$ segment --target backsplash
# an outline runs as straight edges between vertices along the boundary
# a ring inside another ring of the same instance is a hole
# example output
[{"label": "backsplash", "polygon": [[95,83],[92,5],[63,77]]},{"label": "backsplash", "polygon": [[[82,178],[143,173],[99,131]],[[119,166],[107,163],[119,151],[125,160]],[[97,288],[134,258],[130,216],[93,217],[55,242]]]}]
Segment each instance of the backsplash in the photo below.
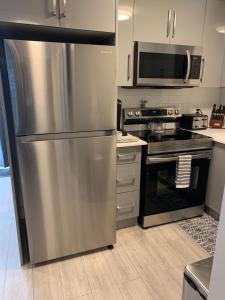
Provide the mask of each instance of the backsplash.
[{"label": "backsplash", "polygon": [[225,89],[217,88],[206,88],[197,87],[199,88],[181,89],[128,89],[118,87],[118,98],[122,100],[123,107],[140,107],[140,100],[148,100],[147,106],[151,107],[158,106],[167,106],[174,105],[181,108],[183,113],[194,113],[196,108],[200,108],[204,113],[210,116],[212,109],[213,104],[220,104],[222,97],[223,97],[225,101]]},{"label": "backsplash", "polygon": [[221,104],[225,105],[225,88],[223,88],[225,87],[221,88],[220,99],[220,104]]}]

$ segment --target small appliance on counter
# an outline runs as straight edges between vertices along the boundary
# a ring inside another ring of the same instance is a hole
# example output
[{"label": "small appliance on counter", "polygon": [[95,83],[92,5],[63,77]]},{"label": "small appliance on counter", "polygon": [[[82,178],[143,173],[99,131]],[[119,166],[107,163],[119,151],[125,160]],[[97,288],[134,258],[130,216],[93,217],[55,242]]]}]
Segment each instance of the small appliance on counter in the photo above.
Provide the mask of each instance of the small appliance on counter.
[{"label": "small appliance on counter", "polygon": [[198,130],[207,129],[208,125],[208,116],[202,113],[203,112],[199,109],[196,109],[196,113],[192,114],[183,114],[181,118],[181,128],[193,130]]},{"label": "small appliance on counter", "polygon": [[223,128],[224,124],[225,110],[225,106],[221,105],[220,105],[218,109],[216,104],[214,104],[213,107],[210,120],[210,127],[213,128],[219,128],[217,129]]},{"label": "small appliance on counter", "polygon": [[198,262],[196,262],[190,265],[186,266],[184,273],[183,291],[182,296],[182,300],[198,300],[207,299],[208,295],[210,280],[213,261],[213,257],[209,257],[211,258],[204,259]]}]

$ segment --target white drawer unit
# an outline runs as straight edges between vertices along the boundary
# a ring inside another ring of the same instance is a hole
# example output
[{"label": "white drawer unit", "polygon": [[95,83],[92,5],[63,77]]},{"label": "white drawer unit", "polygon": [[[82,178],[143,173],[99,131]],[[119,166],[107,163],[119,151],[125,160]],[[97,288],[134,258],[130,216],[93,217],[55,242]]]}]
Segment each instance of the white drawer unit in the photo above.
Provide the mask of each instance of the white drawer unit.
[{"label": "white drawer unit", "polygon": [[126,192],[138,190],[140,186],[140,163],[133,163],[135,164],[130,164],[118,165],[117,168],[117,180],[116,178],[117,193],[121,193]]},{"label": "white drawer unit", "polygon": [[141,161],[141,146],[135,146],[131,147],[127,147],[117,148],[117,177],[116,181],[117,195],[117,228],[122,228],[130,226],[136,225],[139,214],[140,183]]},{"label": "white drawer unit", "polygon": [[139,212],[139,191],[132,191],[134,192],[129,192],[117,194],[117,221],[128,219],[135,218],[138,216]]},{"label": "white drawer unit", "polygon": [[138,147],[131,147],[117,148],[117,164],[121,164],[134,163],[141,162],[141,148],[140,146]]}]

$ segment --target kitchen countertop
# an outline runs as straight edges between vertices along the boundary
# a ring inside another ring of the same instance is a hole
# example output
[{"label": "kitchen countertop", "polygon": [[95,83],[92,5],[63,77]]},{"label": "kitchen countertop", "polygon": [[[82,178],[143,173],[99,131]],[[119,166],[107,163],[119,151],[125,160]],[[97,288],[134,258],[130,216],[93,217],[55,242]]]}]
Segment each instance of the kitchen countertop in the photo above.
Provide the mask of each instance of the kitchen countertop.
[{"label": "kitchen countertop", "polygon": [[[147,145],[147,142],[144,141],[139,138],[132,135],[128,134],[127,138],[131,140],[129,142],[129,140],[125,142],[118,142],[117,140],[117,148],[127,147],[131,147],[140,146]],[[125,138],[126,140],[126,137],[122,137]]]},{"label": "kitchen countertop", "polygon": [[191,131],[197,133],[213,138],[214,141],[218,143],[225,144],[225,128],[219,129],[208,128],[205,130],[197,130]]}]

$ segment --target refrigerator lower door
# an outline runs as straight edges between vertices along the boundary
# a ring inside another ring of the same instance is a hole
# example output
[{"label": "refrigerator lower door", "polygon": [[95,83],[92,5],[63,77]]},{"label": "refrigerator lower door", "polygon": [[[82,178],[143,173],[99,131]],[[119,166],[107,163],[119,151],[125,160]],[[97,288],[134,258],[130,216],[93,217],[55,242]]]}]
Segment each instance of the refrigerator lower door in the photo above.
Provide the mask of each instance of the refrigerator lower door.
[{"label": "refrigerator lower door", "polygon": [[0,167],[4,167],[5,168],[9,166],[8,160],[7,151],[6,139],[5,134],[3,121],[3,117],[1,109],[1,105],[0,108]]},{"label": "refrigerator lower door", "polygon": [[116,146],[116,136],[102,136],[97,137],[69,138],[57,140],[44,140],[18,143],[19,162],[22,181],[22,190],[24,203],[31,263],[36,263],[53,259],[101,247],[115,243],[116,233],[116,202],[115,198]]}]

